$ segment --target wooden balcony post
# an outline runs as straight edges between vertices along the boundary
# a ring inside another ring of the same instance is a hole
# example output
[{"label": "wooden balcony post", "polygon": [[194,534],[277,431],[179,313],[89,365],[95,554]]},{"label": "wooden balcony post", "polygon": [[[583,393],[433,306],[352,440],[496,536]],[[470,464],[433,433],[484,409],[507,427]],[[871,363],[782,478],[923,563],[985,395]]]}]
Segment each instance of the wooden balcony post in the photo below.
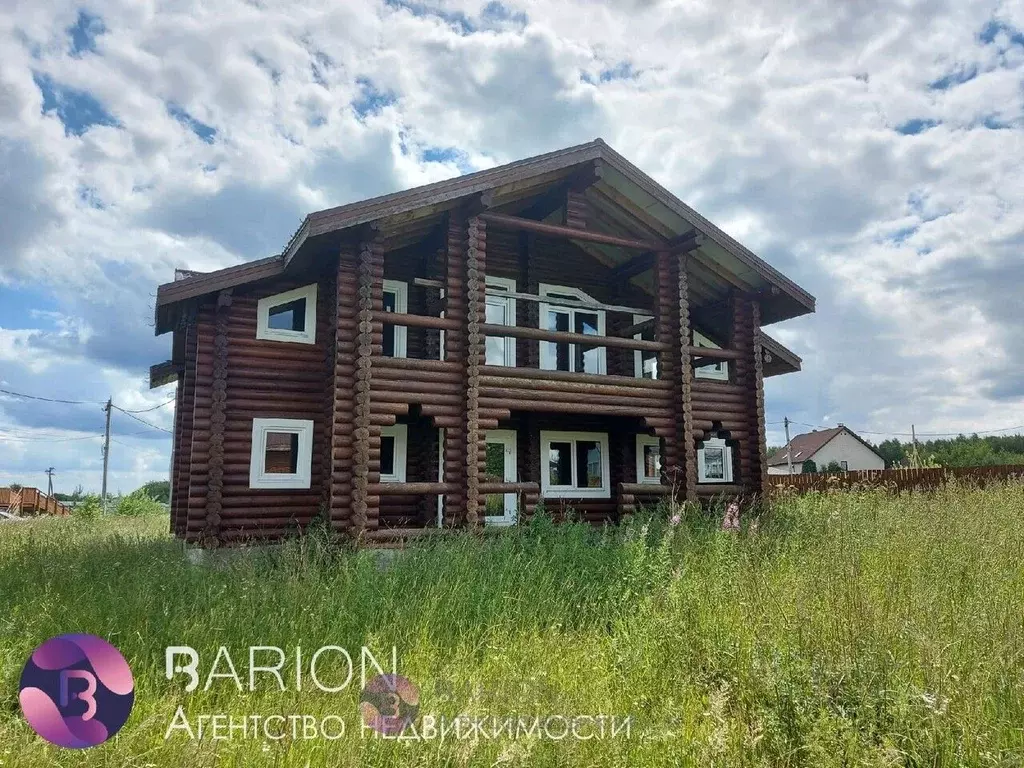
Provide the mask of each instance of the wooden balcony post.
[{"label": "wooden balcony post", "polygon": [[466,458],[466,522],[472,528],[477,528],[481,523],[480,506],[479,480],[486,467],[486,445],[481,432],[479,420],[479,399],[480,367],[485,361],[485,338],[480,326],[485,319],[486,224],[477,216],[468,221],[466,252],[466,295],[467,299],[466,346],[466,412],[465,416]]},{"label": "wooden balcony post", "polygon": [[766,439],[763,373],[763,345],[761,329],[761,314],[759,301],[752,301],[750,309],[753,334],[754,409],[753,413],[755,422],[751,425],[750,434],[757,436],[757,445],[752,447],[755,458],[755,468],[759,482],[758,493],[764,493],[768,487],[768,465]]},{"label": "wooden balcony post", "polygon": [[[669,345],[669,349],[658,354],[658,377],[673,383],[673,397],[670,402],[670,411],[665,415],[675,422],[682,398],[679,376],[680,367],[677,312],[678,286],[673,284],[671,258],[667,251],[659,251],[656,256],[655,267],[655,327],[656,341]],[[662,485],[672,486],[677,480],[676,473],[683,468],[681,420],[673,431],[663,438],[662,467]]]},{"label": "wooden balcony post", "polygon": [[327,508],[332,531],[338,533],[351,532],[353,528],[354,484],[353,462],[355,439],[355,423],[359,330],[359,277],[357,273],[357,254],[350,246],[340,252],[334,283],[334,298],[326,304],[333,321],[330,325],[328,346],[329,390],[327,407],[328,427],[325,443],[327,460],[324,484],[327,495]]},{"label": "wooden balcony post", "polygon": [[[458,330],[445,331],[445,360],[458,366],[463,371],[466,358],[464,326],[466,318],[466,298],[464,288],[464,220],[458,212],[452,212],[448,218],[445,258],[445,317],[459,324]],[[466,463],[465,419],[459,419],[457,423],[446,425],[442,455],[443,473],[443,482],[456,489],[444,494],[444,515],[446,524],[460,525],[464,522],[465,502],[464,486]],[[464,373],[454,392],[462,397],[466,395]]]},{"label": "wooden balcony post", "polygon": [[685,253],[678,256],[676,261],[678,296],[678,334],[680,349],[680,368],[677,378],[680,383],[681,409],[677,422],[681,428],[681,435],[685,476],[685,497],[687,501],[695,501],[697,480],[696,450],[692,412],[692,391],[693,369],[689,351],[691,337],[689,319],[689,298],[687,269],[689,258]]},{"label": "wooden balcony post", "polygon": [[356,538],[377,527],[379,516],[379,497],[368,494],[368,484],[379,482],[380,426],[372,407],[372,375],[371,364],[375,343],[379,351],[383,331],[381,321],[373,321],[373,312],[382,310],[383,284],[383,246],[380,234],[375,232],[363,240],[357,264],[358,282],[358,329],[356,355],[354,425],[354,443],[352,509],[351,531]]}]

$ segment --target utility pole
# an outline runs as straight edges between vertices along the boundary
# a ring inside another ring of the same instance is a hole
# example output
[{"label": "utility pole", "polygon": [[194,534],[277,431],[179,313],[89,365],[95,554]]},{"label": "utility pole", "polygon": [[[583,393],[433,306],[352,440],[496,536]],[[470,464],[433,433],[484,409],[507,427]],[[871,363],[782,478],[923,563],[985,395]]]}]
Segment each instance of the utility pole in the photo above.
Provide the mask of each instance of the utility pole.
[{"label": "utility pole", "polygon": [[47,495],[51,497],[53,496],[53,475],[55,471],[55,468],[51,466],[45,472],[48,476],[48,490]]},{"label": "utility pole", "polygon": [[792,452],[790,444],[789,422],[788,417],[784,417],[784,421],[786,442],[787,460],[788,472],[791,477],[793,473]]},{"label": "utility pole", "polygon": [[913,450],[912,455],[913,468],[920,468],[920,462],[917,445],[915,425],[911,424],[911,429]]},{"label": "utility pole", "polygon": [[104,515],[107,511],[107,485],[109,458],[110,431],[112,404],[112,399],[109,397],[104,409],[106,413],[105,426],[105,434],[103,452],[103,464],[102,487],[101,495]]}]

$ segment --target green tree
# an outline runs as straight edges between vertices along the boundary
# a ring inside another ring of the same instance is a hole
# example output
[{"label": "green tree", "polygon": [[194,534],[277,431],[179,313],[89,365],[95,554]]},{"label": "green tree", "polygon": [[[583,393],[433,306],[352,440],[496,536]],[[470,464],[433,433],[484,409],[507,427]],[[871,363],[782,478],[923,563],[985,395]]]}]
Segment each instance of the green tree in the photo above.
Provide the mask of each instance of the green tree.
[{"label": "green tree", "polygon": [[169,481],[164,480],[162,481],[155,481],[145,484],[134,493],[140,493],[158,502],[165,503],[169,503],[170,499],[170,485]]},{"label": "green tree", "polygon": [[807,459],[802,463],[801,468],[801,473],[815,473],[818,471],[815,463],[812,459]]}]

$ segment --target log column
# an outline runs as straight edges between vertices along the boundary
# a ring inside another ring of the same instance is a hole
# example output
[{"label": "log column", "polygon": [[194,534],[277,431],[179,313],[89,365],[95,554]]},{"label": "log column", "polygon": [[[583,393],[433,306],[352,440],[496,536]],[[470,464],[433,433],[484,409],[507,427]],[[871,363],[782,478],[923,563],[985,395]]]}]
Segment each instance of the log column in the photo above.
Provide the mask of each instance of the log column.
[{"label": "log column", "polygon": [[361,244],[357,267],[358,279],[358,330],[356,348],[353,479],[351,531],[357,539],[366,532],[376,528],[379,518],[379,496],[369,496],[368,485],[379,482],[380,454],[380,426],[374,423],[371,399],[372,380],[371,362],[374,350],[381,351],[383,331],[381,322],[373,320],[373,312],[382,310],[383,276],[383,248],[379,233],[374,233]]},{"label": "log column", "polygon": [[229,314],[232,298],[231,289],[218,293],[214,319],[213,370],[211,393],[211,406],[207,488],[205,510],[206,515],[202,536],[202,546],[214,549],[219,546],[224,478],[224,439],[226,416],[228,361],[228,338]]},{"label": "log column", "polygon": [[680,370],[677,379],[680,383],[681,405],[681,412],[678,417],[681,428],[682,449],[685,475],[685,497],[687,501],[695,501],[697,480],[696,450],[692,409],[692,391],[693,371],[692,360],[689,353],[691,338],[689,315],[688,280],[687,269],[689,258],[687,254],[681,254],[678,258],[675,266],[677,274],[678,329]]},{"label": "log column", "polygon": [[671,256],[666,252],[658,252],[655,263],[656,298],[655,317],[655,339],[660,342],[670,344],[670,350],[659,353],[658,377],[673,383],[673,395],[668,416],[676,424],[671,434],[662,439],[662,484],[670,487],[678,483],[684,484],[683,465],[684,455],[681,449],[683,444],[683,425],[681,415],[682,394],[679,353],[681,346],[678,339],[678,284],[673,278],[674,271]]},{"label": "log column", "polygon": [[485,362],[485,338],[480,329],[480,324],[485,321],[486,225],[476,216],[468,221],[466,249],[466,407],[465,411],[466,503],[466,524],[474,529],[481,523],[480,507],[479,478],[486,470],[486,446],[480,426],[479,403],[480,366]]},{"label": "log column", "polygon": [[750,306],[750,311],[753,334],[753,356],[754,404],[753,414],[755,422],[748,431],[752,437],[756,435],[757,444],[752,447],[754,462],[753,468],[759,481],[758,493],[763,493],[768,487],[768,471],[765,418],[763,372],[763,345],[761,329],[761,315],[759,302],[753,301]]},{"label": "log column", "polygon": [[339,255],[334,287],[334,318],[330,357],[331,383],[329,398],[328,441],[329,459],[325,484],[329,494],[328,507],[332,533],[349,533],[353,528],[353,501],[355,438],[355,397],[357,384],[359,291],[356,253],[347,246]]},{"label": "log column", "polygon": [[750,491],[759,491],[759,467],[755,469],[755,447],[758,440],[757,424],[756,377],[754,358],[754,329],[751,312],[751,302],[743,296],[737,295],[732,298],[732,335],[730,347],[741,354],[740,358],[731,363],[734,373],[735,383],[742,388],[746,414],[743,420],[747,435],[739,440],[737,483]]},{"label": "log column", "polygon": [[[445,331],[445,360],[463,366],[466,356],[465,322],[467,316],[464,286],[464,222],[458,214],[452,212],[449,216],[447,229],[445,263],[445,316],[459,323],[458,330]],[[465,422],[460,419],[458,426],[449,426],[444,431],[443,472],[444,482],[457,489],[464,488],[466,464],[466,445]],[[465,504],[465,495],[460,489],[444,494],[444,517],[446,525],[460,526],[464,522]],[[461,376],[457,394],[466,397],[466,378]]]}]

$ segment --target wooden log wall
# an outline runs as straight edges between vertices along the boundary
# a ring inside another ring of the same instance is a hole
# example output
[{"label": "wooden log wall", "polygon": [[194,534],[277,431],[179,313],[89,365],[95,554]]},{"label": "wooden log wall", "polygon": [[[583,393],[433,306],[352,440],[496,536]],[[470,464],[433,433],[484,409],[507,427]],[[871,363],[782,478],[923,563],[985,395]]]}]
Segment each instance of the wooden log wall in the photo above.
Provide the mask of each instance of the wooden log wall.
[{"label": "wooden log wall", "polygon": [[172,477],[173,487],[171,515],[174,535],[183,539],[186,535],[187,527],[190,473],[191,469],[193,422],[196,391],[196,367],[197,339],[195,319],[191,317],[180,331],[184,337],[184,371],[179,377],[175,419],[174,450],[174,457]]},{"label": "wooden log wall", "polygon": [[186,513],[186,540],[199,543],[207,526],[206,516],[207,484],[209,465],[209,450],[211,430],[211,399],[209,394],[212,390],[214,378],[214,334],[215,298],[204,302],[198,307],[196,316],[195,389],[196,394],[193,401],[191,448],[187,480],[188,491],[185,497]]}]

